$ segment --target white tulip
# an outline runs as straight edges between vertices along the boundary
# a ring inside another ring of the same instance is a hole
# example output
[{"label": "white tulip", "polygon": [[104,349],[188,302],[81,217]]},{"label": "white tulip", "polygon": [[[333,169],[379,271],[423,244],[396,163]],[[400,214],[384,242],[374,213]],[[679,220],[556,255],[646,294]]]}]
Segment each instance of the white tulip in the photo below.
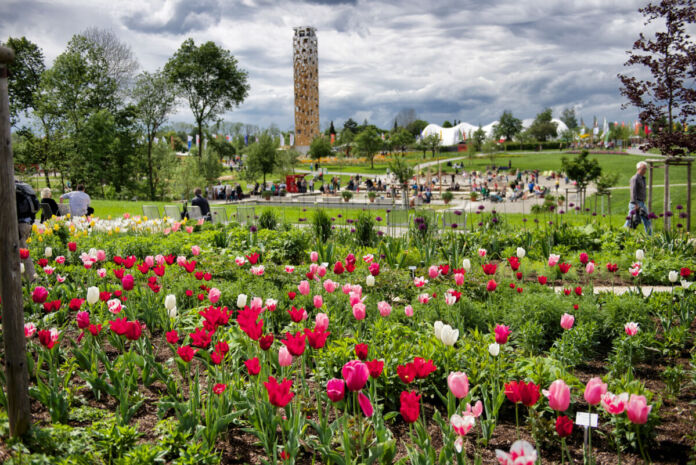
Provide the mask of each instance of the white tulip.
[{"label": "white tulip", "polygon": [[453,295],[449,293],[445,293],[445,301],[448,306],[450,306],[454,305],[455,302],[456,304],[456,297]]},{"label": "white tulip", "polygon": [[169,318],[173,319],[176,318],[177,314],[177,308],[175,307],[173,308],[168,310],[168,314]]},{"label": "white tulip", "polygon": [[371,275],[368,275],[366,278],[366,285],[369,287],[373,287],[375,284],[375,277]]},{"label": "white tulip", "polygon": [[488,350],[490,354],[491,355],[495,357],[499,355],[500,349],[500,345],[497,343],[493,343],[489,345]]},{"label": "white tulip", "polygon": [[245,294],[239,294],[237,300],[237,306],[238,308],[242,308],[246,306],[247,302],[247,295]]},{"label": "white tulip", "polygon": [[525,257],[526,253],[525,249],[521,247],[518,247],[517,250],[517,256],[520,260],[521,259]]},{"label": "white tulip", "polygon": [[635,253],[636,259],[637,260],[642,262],[645,259],[645,255],[643,250],[641,249],[637,249]]},{"label": "white tulip", "polygon": [[20,261],[20,273],[23,274],[25,273],[25,268],[24,263],[21,263]]},{"label": "white tulip", "polygon": [[440,339],[443,344],[449,346],[453,346],[458,339],[459,334],[459,330],[454,329],[449,325],[443,325]]},{"label": "white tulip", "polygon": [[100,298],[99,288],[94,286],[88,288],[87,293],[86,299],[88,303],[88,304],[93,305],[99,301],[99,296]]},{"label": "white tulip", "polygon": [[436,321],[434,324],[434,333],[437,339],[441,340],[442,338],[442,330],[444,325],[443,325],[442,321]]},{"label": "white tulip", "polygon": [[676,283],[679,278],[679,273],[676,271],[670,271],[668,276],[671,283]]},{"label": "white tulip", "polygon": [[686,290],[687,288],[688,290],[691,285],[693,283],[685,280],[681,280],[681,283],[682,287]]},{"label": "white tulip", "polygon": [[165,308],[168,310],[176,309],[176,297],[174,294],[171,294],[167,295],[164,301]]},{"label": "white tulip", "polygon": [[52,257],[52,248],[50,247],[46,247],[45,250],[45,257],[50,258]]},{"label": "white tulip", "polygon": [[464,259],[463,262],[463,267],[466,271],[467,273],[470,272],[471,268],[471,263],[469,259]]}]

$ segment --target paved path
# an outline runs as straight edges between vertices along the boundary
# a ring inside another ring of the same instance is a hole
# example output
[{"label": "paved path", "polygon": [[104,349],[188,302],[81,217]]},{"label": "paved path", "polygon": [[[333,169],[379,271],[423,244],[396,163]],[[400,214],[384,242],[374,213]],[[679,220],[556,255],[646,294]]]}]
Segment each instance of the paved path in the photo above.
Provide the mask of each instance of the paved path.
[{"label": "paved path", "polygon": [[[598,286],[593,288],[594,294],[606,293],[610,293],[613,291],[617,295],[621,295],[630,292],[638,292],[638,288],[634,286],[633,287],[627,286],[616,286],[612,288],[611,286]],[[672,287],[668,286],[641,286],[640,289],[645,297],[653,293],[672,292]],[[557,286],[553,288],[556,293],[562,293],[565,288]]]}]

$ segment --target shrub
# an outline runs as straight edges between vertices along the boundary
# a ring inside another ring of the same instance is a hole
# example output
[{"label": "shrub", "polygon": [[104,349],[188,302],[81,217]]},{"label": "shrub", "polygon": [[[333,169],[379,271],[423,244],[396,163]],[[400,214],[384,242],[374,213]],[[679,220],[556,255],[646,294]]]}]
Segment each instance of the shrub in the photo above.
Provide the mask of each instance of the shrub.
[{"label": "shrub", "polygon": [[261,229],[275,230],[278,225],[278,219],[275,213],[269,208],[268,208],[263,211],[259,217],[258,224]]},{"label": "shrub", "polygon": [[317,209],[314,213],[312,220],[313,228],[315,236],[318,241],[322,243],[326,242],[331,236],[332,232],[332,224],[331,219],[327,213],[322,209]]},{"label": "shrub", "polygon": [[355,222],[355,238],[358,244],[364,246],[372,246],[375,241],[376,235],[374,228],[374,219],[368,212],[361,212],[358,216]]}]

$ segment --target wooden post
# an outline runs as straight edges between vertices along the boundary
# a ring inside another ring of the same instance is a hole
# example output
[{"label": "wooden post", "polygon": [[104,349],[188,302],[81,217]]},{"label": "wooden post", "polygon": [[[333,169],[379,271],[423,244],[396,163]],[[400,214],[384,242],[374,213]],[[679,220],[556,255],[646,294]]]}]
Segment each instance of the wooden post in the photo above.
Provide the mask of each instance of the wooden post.
[{"label": "wooden post", "polygon": [[0,210],[0,295],[2,299],[2,321],[5,357],[5,367],[10,434],[15,437],[23,435],[30,428],[31,414],[28,393],[28,372],[26,364],[26,349],[20,269],[19,242],[19,234],[14,183],[14,174],[10,127],[7,65],[13,62],[14,54],[11,49],[0,46],[0,204],[4,206]]},{"label": "wooden post", "polygon": [[654,166],[652,162],[649,162],[649,179],[648,200],[648,205],[647,203],[648,211],[649,213],[653,211],[652,209],[653,189],[653,170]]},{"label": "wooden post", "polygon": [[669,160],[666,160],[665,164],[664,181],[663,211],[664,217],[664,227],[665,231],[668,231],[670,227],[670,219],[667,213],[669,210]]},{"label": "wooden post", "polygon": [[687,200],[686,211],[687,215],[686,230],[687,232],[691,232],[691,213],[692,215],[691,206],[691,171],[692,163],[690,159],[687,163]]}]

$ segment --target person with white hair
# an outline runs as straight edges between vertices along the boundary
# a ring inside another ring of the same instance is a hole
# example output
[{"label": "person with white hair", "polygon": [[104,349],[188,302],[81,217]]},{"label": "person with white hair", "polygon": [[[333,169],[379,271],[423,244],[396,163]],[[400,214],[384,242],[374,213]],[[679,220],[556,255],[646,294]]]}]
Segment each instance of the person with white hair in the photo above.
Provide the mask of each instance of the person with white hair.
[{"label": "person with white hair", "polygon": [[628,217],[624,227],[629,228],[636,228],[641,220],[643,224],[647,235],[652,235],[652,228],[651,221],[649,217],[649,213],[645,204],[646,194],[646,185],[645,174],[647,170],[647,162],[641,161],[636,164],[636,174],[630,179],[630,197]]}]

